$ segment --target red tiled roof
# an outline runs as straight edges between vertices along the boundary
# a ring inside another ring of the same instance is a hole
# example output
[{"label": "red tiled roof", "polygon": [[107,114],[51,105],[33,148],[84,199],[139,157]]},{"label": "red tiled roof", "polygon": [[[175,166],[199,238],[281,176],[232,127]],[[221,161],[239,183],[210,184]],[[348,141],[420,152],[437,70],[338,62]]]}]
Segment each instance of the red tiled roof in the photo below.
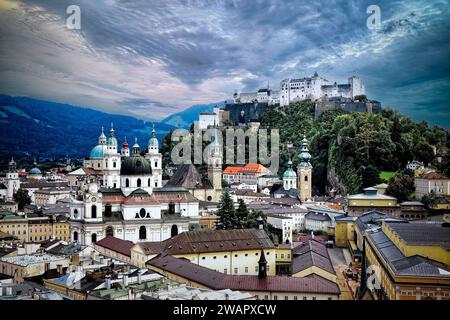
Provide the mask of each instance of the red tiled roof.
[{"label": "red tiled roof", "polygon": [[174,237],[164,241],[164,252],[170,254],[185,254],[194,253],[217,252],[243,250],[268,249],[273,249],[274,245],[264,230],[254,229],[238,229],[234,230],[208,230],[184,232]]},{"label": "red tiled roof", "polygon": [[111,236],[108,236],[95,243],[95,245],[120,253],[129,257],[131,257],[131,248],[133,247],[134,243],[130,241],[126,240],[119,239]]},{"label": "red tiled roof", "polygon": [[170,191],[170,189],[166,189],[168,190],[162,190],[154,191],[153,194],[155,198],[156,199],[160,202],[198,202],[198,198],[197,200],[189,191]]},{"label": "red tiled roof", "polygon": [[450,178],[447,177],[443,175],[436,172],[427,172],[429,173],[425,173],[418,177],[421,179],[434,180],[450,180]]},{"label": "red tiled roof", "polygon": [[224,174],[238,174],[242,172],[243,167],[230,166],[226,168],[225,169],[223,173]]},{"label": "red tiled roof", "polygon": [[315,293],[330,294],[341,294],[337,284],[328,280],[318,276],[296,277],[270,276],[263,278],[256,276],[227,275],[205,267],[192,263],[186,259],[173,257],[169,255],[159,255],[147,262],[148,265],[158,268],[194,282],[198,283],[215,290],[226,289],[245,291],[260,291],[283,292]]},{"label": "red tiled roof", "polygon": [[230,166],[225,169],[223,173],[226,174],[241,174],[239,173],[253,174],[266,173],[270,172],[270,170],[260,164],[251,163],[244,166],[239,166],[241,167],[235,166]]}]

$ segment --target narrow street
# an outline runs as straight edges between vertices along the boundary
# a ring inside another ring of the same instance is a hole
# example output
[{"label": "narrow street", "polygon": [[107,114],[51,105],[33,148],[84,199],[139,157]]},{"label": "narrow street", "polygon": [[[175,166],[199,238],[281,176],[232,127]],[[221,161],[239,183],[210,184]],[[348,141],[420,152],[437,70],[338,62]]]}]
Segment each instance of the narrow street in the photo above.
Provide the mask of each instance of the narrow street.
[{"label": "narrow street", "polygon": [[347,267],[350,261],[350,255],[347,249],[337,248],[329,248],[328,251],[331,261],[336,272],[338,285],[341,291],[340,300],[353,300],[352,292],[350,291],[343,273]]}]

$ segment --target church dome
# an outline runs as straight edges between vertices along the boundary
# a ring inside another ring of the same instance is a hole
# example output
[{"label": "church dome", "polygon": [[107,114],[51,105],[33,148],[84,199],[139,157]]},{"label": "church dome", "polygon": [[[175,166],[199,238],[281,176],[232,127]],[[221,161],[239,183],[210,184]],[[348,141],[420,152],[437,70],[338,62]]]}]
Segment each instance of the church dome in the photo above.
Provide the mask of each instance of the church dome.
[{"label": "church dome", "polygon": [[133,155],[135,156],[123,158],[121,166],[120,174],[123,175],[151,175],[152,171],[150,162],[140,155]]},{"label": "church dome", "polygon": [[105,145],[96,145],[91,151],[90,155],[90,159],[94,160],[95,159],[103,159],[105,151]]},{"label": "church dome", "polygon": [[292,162],[290,159],[288,163],[288,168],[283,174],[283,178],[295,178],[298,176],[292,168],[293,163]]},{"label": "church dome", "polygon": [[41,170],[39,168],[35,167],[31,169],[29,173],[31,175],[39,175],[41,174]]},{"label": "church dome", "polygon": [[109,137],[108,140],[107,144],[111,146],[117,146],[118,144],[117,139],[114,137]]},{"label": "church dome", "polygon": [[297,175],[293,169],[291,168],[289,168],[284,172],[283,177],[284,178],[296,178],[297,176]]}]

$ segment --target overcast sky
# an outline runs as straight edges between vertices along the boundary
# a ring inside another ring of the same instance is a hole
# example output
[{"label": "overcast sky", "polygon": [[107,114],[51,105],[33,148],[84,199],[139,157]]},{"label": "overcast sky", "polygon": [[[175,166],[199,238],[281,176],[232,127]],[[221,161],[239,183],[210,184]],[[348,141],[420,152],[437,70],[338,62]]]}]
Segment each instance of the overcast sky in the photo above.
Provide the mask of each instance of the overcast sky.
[{"label": "overcast sky", "polygon": [[[315,71],[331,81],[346,82],[348,77],[355,74],[363,78],[369,98],[380,100],[384,106],[394,107],[417,120],[424,120],[450,128],[450,75],[449,71],[450,41],[450,26],[449,1],[412,0],[394,1],[336,1],[266,0],[218,1],[87,0],[0,0],[0,93],[25,96],[91,107],[116,113],[132,114],[139,117],[160,119],[194,104],[217,102],[231,97],[234,91],[251,91],[269,85],[276,90],[283,78],[311,76]],[[71,3],[81,7],[81,30],[71,30],[66,27],[66,9]],[[381,8],[382,29],[370,30],[366,27],[367,8],[372,3]]]}]

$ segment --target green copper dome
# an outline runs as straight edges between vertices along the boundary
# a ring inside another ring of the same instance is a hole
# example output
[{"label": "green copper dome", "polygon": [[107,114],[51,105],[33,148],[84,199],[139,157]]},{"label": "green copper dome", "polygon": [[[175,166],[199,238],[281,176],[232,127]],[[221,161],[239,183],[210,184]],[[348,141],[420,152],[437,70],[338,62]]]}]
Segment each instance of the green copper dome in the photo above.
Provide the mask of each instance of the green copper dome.
[{"label": "green copper dome", "polygon": [[295,178],[298,176],[292,168],[293,163],[292,162],[290,159],[288,163],[288,168],[283,174],[283,178]]},{"label": "green copper dome", "polygon": [[151,137],[149,141],[149,147],[159,147],[159,143],[157,138],[156,136],[156,132],[153,124],[153,127]]}]

